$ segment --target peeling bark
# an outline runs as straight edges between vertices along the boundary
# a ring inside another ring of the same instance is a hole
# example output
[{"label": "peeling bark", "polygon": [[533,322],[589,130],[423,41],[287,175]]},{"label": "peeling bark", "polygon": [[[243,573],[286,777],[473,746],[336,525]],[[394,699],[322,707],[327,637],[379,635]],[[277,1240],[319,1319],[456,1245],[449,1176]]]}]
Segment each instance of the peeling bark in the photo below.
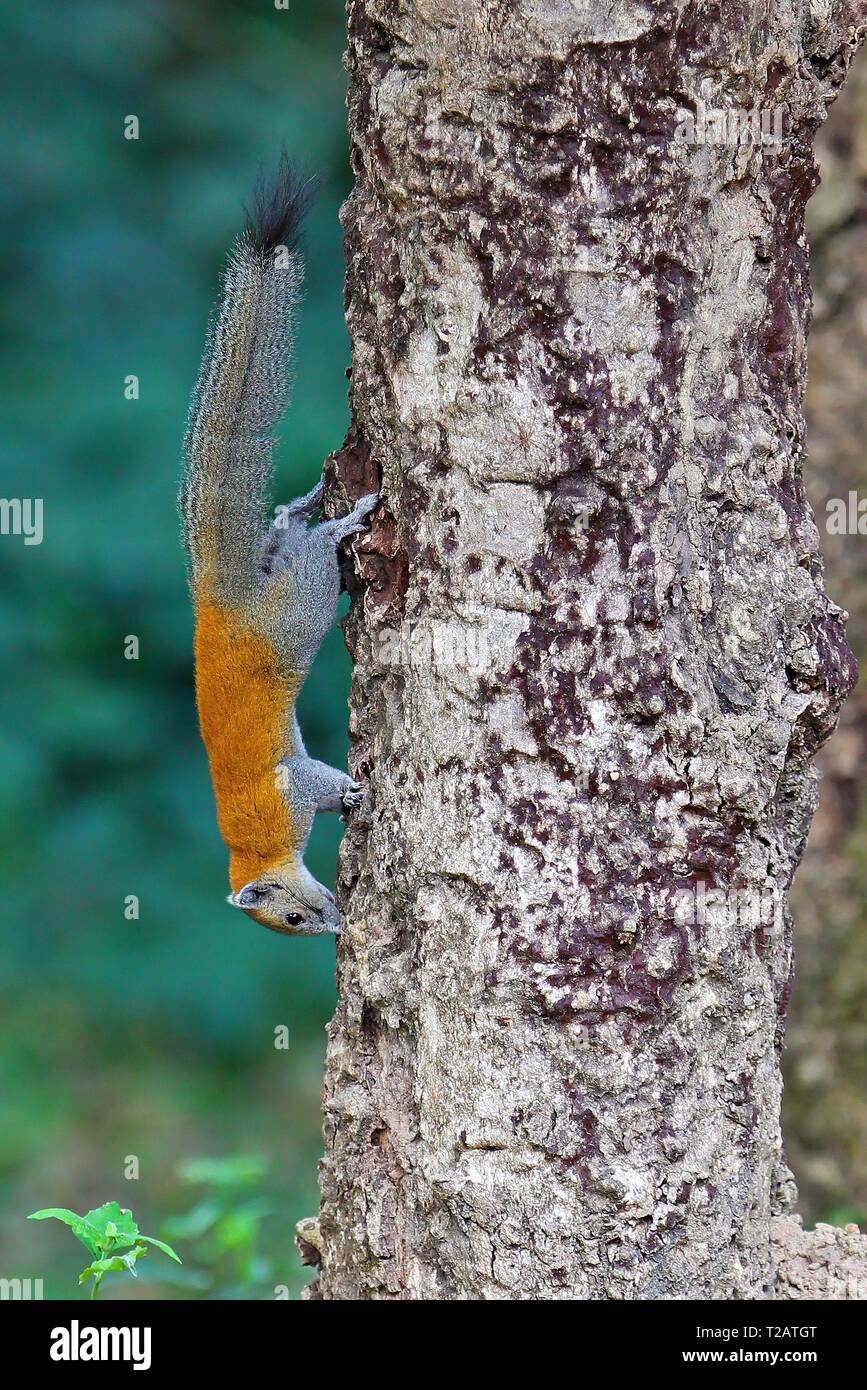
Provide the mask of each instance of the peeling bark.
[{"label": "peeling bark", "polygon": [[[815,800],[811,757],[831,732],[855,673],[839,610],[823,593],[817,532],[801,485],[809,285],[803,209],[817,179],[811,142],[865,29],[864,2],[601,3],[597,0],[349,0],[349,106],[355,188],[344,210],[353,429],[330,467],[331,494],[365,492],[381,477],[386,516],[355,550],[348,635],[356,664],[352,698],[353,768],[370,786],[342,844],[339,885],[345,924],[338,948],[339,1005],[328,1038],[320,1224],[306,1227],[306,1254],[320,1265],[313,1296],[346,1299],[718,1299],[788,1297],[818,1248],[792,1221],[773,1225],[794,1195],[780,1140],[780,1052],[792,966],[786,893],[802,851]],[[781,147],[684,140],[684,119],[718,109],[783,112]]]}]

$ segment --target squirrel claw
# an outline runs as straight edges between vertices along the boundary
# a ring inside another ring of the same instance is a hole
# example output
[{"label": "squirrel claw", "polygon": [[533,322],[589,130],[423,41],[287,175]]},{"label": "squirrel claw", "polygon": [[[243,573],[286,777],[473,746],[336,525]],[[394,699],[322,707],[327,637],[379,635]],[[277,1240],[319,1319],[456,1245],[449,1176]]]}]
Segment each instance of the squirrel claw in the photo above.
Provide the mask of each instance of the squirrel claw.
[{"label": "squirrel claw", "polygon": [[345,812],[356,809],[362,804],[364,793],[364,789],[360,783],[354,783],[344,794],[341,799],[341,803]]}]

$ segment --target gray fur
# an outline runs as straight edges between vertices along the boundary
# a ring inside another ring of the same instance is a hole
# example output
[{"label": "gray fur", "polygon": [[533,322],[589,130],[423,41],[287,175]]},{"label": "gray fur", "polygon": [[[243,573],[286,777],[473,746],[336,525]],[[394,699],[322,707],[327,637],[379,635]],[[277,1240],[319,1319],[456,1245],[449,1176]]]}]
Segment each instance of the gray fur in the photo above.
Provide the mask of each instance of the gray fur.
[{"label": "gray fur", "polygon": [[264,526],[265,500],[272,472],[273,429],[285,409],[289,397],[294,323],[303,279],[303,265],[297,252],[287,253],[285,266],[270,253],[260,253],[244,236],[235,243],[225,275],[221,305],[212,324],[192,402],[184,446],[186,466],[181,495],[181,510],[193,581],[212,580],[220,597],[233,601],[249,586]]},{"label": "gray fur", "polygon": [[322,522],[311,528],[306,527],[304,512],[293,502],[281,516],[282,541],[271,557],[271,573],[259,573],[258,584],[269,590],[269,598],[276,596],[280,602],[261,603],[260,610],[263,626],[290,670],[307,672],[326,634],[334,623],[340,588],[340,575],[337,548],[341,541],[364,528],[364,519],[377,503],[377,494],[362,497],[346,517]]},{"label": "gray fur", "polygon": [[[281,509],[267,536],[259,539],[251,563],[251,575],[244,579],[250,623],[268,637],[290,679],[305,676],[324,637],[334,622],[340,586],[337,546],[346,538],[364,528],[364,520],[379,499],[375,493],[362,498],[347,516],[308,527],[306,520],[322,499],[320,486]],[[339,921],[332,893],[309,875],[302,858],[316,812],[321,811],[349,811],[361,805],[362,786],[347,774],[308,756],[294,712],[287,751],[276,770],[290,808],[298,840],[285,864],[269,870],[227,899],[270,928],[290,935],[339,931]]]},{"label": "gray fur", "polygon": [[316,812],[323,811],[338,812],[356,808],[361,802],[362,786],[348,775],[318,760],[297,754],[283,761],[281,767],[285,772],[287,794],[294,808],[303,807],[309,809],[311,823]]}]

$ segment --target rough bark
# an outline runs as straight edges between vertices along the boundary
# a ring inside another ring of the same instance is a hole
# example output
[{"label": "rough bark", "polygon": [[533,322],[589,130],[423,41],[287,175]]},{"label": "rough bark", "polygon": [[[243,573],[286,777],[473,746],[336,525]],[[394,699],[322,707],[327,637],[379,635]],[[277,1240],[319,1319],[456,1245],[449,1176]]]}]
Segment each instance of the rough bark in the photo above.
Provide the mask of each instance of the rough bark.
[{"label": "rough bark", "polygon": [[771,1237],[776,1274],[774,1299],[810,1300],[867,1300],[867,1239],[853,1223],[841,1229],[819,1222],[814,1231],[804,1231],[797,1221],[776,1216],[771,1222]]},{"label": "rough bark", "polygon": [[[348,633],[356,664],[352,699],[353,765],[370,787],[341,850],[340,996],[327,1051],[321,1219],[302,1232],[324,1298],[760,1298],[791,1295],[793,1261],[824,1257],[791,1220],[771,1230],[794,1191],[781,1151],[779,1058],[792,965],[786,893],[814,810],[813,754],[830,733],[854,674],[840,611],[824,597],[817,534],[802,487],[808,276],[803,209],[816,180],[811,141],[864,29],[863,4],[799,0],[604,4],[597,0],[349,0],[349,104],[355,188],[344,210],[354,429],[332,465],[332,492],[361,492],[381,477],[387,515],[355,556]],[[782,109],[783,145],[685,143],[677,129],[701,101],[707,109]]]}]

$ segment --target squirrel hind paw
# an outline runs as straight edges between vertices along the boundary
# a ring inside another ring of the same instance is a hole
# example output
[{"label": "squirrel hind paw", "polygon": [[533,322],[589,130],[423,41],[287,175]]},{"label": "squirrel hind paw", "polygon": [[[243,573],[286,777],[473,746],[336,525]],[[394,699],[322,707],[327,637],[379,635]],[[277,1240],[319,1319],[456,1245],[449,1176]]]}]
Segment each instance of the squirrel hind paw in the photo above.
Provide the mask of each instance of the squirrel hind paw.
[{"label": "squirrel hind paw", "polygon": [[364,798],[364,787],[359,783],[354,783],[343,795],[341,799],[341,803],[345,811],[357,809],[361,806]]}]

